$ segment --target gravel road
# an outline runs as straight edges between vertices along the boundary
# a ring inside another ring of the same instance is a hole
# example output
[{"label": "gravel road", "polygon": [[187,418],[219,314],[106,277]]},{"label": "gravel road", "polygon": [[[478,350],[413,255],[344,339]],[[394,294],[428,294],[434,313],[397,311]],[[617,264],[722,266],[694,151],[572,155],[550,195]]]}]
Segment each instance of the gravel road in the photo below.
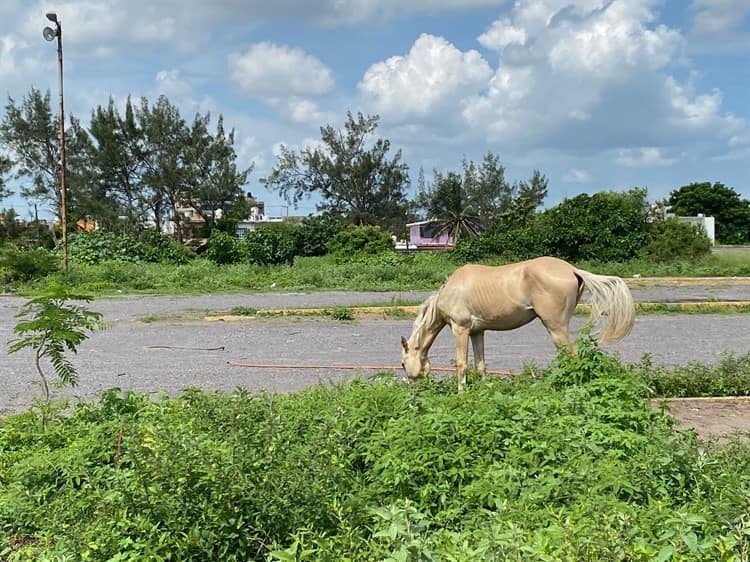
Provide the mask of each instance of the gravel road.
[{"label": "gravel road", "polygon": [[[351,371],[246,368],[229,366],[228,361],[254,363],[326,365],[337,364],[397,365],[400,361],[399,337],[410,333],[412,320],[372,319],[345,322],[323,319],[270,319],[225,323],[209,323],[198,320],[203,314],[242,306],[265,308],[367,304],[420,300],[428,296],[425,292],[373,293],[328,292],[303,294],[212,295],[195,297],[129,297],[97,300],[88,307],[103,313],[109,329],[92,335],[72,358],[80,374],[79,387],[60,390],[55,394],[89,399],[112,387],[149,392],[165,391],[173,394],[192,386],[208,390],[229,390],[240,387],[250,390],[291,391],[322,382],[344,380],[367,373]],[[690,361],[716,362],[722,352],[750,354],[750,315],[640,315],[630,336],[609,348],[629,362],[639,361],[646,352],[651,354],[656,364],[683,364]],[[488,368],[518,370],[528,361],[546,365],[556,352],[542,325],[536,321],[516,331],[487,333],[486,351]],[[0,415],[28,407],[33,396],[40,396],[31,351],[7,355],[0,367]],[[633,288],[633,295],[638,301],[750,300],[750,285],[723,287],[663,287]],[[0,341],[6,342],[13,338],[14,315],[25,299],[0,296]],[[443,330],[430,354],[434,366],[450,366],[454,351],[450,330]],[[584,321],[575,317],[571,326],[576,330]],[[145,316],[160,321],[143,323]],[[220,347],[224,350],[200,350]]]}]

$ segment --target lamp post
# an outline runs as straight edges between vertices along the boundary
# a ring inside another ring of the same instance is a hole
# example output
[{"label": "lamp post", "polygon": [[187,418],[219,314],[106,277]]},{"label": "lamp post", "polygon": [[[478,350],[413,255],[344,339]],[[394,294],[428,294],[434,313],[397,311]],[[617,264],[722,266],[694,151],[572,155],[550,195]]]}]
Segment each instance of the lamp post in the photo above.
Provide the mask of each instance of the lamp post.
[{"label": "lamp post", "polygon": [[47,26],[43,30],[43,36],[45,40],[51,41],[57,38],[58,64],[59,70],[59,100],[60,104],[59,113],[60,131],[59,129],[60,145],[60,214],[62,233],[63,257],[63,271],[67,273],[68,267],[67,211],[66,176],[65,145],[65,127],[63,93],[63,69],[62,36],[61,23],[54,12],[50,12],[46,14],[46,18],[54,24],[55,28]]}]

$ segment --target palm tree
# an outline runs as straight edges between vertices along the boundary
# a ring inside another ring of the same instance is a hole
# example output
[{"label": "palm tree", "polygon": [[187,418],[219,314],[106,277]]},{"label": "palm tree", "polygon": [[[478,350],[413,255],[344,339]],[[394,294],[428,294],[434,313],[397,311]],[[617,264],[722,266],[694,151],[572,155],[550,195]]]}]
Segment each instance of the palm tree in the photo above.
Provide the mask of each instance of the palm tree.
[{"label": "palm tree", "polygon": [[448,233],[456,243],[462,238],[477,236],[482,232],[480,220],[460,175],[449,171],[446,176],[435,174],[434,188],[422,195],[425,206],[428,212],[428,217],[437,222],[439,234]]}]

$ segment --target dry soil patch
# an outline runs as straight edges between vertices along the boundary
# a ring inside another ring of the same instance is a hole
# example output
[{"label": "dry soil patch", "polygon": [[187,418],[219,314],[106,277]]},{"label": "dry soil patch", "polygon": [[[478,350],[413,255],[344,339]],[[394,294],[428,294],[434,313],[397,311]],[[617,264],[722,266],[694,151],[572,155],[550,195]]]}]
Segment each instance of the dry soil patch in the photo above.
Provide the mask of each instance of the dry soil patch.
[{"label": "dry soil patch", "polygon": [[[720,441],[725,441],[738,432],[744,432],[750,437],[750,397],[721,397],[719,398],[681,398],[665,400],[667,410],[678,422],[678,429],[682,430],[689,429],[695,430],[699,437],[704,440],[717,437]],[[655,407],[659,407],[661,400],[654,402]]]}]

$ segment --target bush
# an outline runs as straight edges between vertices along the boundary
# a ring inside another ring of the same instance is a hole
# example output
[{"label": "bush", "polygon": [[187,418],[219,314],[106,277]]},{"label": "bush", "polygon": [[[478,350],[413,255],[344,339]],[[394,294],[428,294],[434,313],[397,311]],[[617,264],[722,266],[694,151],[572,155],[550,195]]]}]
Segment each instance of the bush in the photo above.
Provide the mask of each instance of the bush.
[{"label": "bush", "polygon": [[213,230],[208,240],[204,256],[215,263],[221,265],[238,263],[242,261],[246,258],[242,242],[233,235],[217,230]]},{"label": "bush", "polygon": [[246,233],[244,243],[245,254],[251,263],[262,265],[292,264],[294,260],[296,240],[292,228],[287,225],[282,224],[266,227],[262,227]]},{"label": "bush", "polygon": [[710,255],[710,242],[704,231],[690,224],[673,218],[658,220],[649,225],[649,236],[650,240],[640,251],[640,255],[644,258],[655,261],[672,261],[680,259],[694,259]]},{"label": "bush", "polygon": [[646,190],[634,189],[624,193],[600,192],[592,195],[582,194],[570,199],[566,199],[556,207],[544,212],[537,222],[537,227],[543,231],[546,253],[571,261],[594,259],[602,261],[624,261],[636,257],[643,246],[649,242],[646,219]]},{"label": "bush", "polygon": [[140,234],[140,241],[144,244],[145,248],[144,257],[146,261],[158,263],[184,264],[195,257],[195,253],[188,247],[176,241],[166,234],[153,228],[145,231]]},{"label": "bush", "polygon": [[349,225],[343,230],[336,234],[330,242],[328,246],[331,252],[341,256],[347,256],[349,257],[360,254],[375,254],[394,249],[394,243],[389,233],[382,231],[379,227],[371,226],[359,226]]},{"label": "bush", "polygon": [[585,340],[578,356],[563,355],[539,378],[523,376],[507,381],[491,377],[475,381],[459,394],[453,381],[398,385],[384,373],[374,381],[319,387],[294,394],[203,393],[192,389],[177,399],[150,400],[149,395],[108,391],[95,404],[80,404],[68,415],[52,412],[56,419],[42,429],[38,414],[30,412],[3,419],[0,435],[0,553],[9,560],[139,560],[152,559],[217,561],[290,560],[718,560],[742,559],[747,541],[747,474],[750,469],[750,447],[739,442],[722,449],[698,445],[690,432],[673,432],[672,420],[649,407],[644,383]]},{"label": "bush", "polygon": [[634,372],[643,379],[655,396],[664,397],[736,396],[750,396],[750,355],[739,356],[731,354],[724,354],[717,365],[707,365],[699,363],[690,363],[686,365],[667,367],[656,367],[651,364],[650,356],[646,356],[640,364],[633,366]]},{"label": "bush", "polygon": [[460,240],[452,252],[455,260],[462,263],[475,262],[489,258],[501,258],[506,261],[519,261],[547,254],[549,250],[544,244],[543,233],[534,220],[529,224],[510,229],[506,228],[504,224],[498,224],[487,233],[481,236]]},{"label": "bush", "polygon": [[91,232],[83,232],[72,234],[69,239],[69,250],[71,259],[80,263],[93,265],[108,261],[137,263],[146,261],[147,247],[136,237],[129,234],[119,234],[98,230]]},{"label": "bush", "polygon": [[13,246],[6,246],[0,254],[0,265],[7,273],[6,282],[21,281],[27,281],[36,278],[43,277],[60,269],[61,258],[59,254],[43,248],[20,248]]},{"label": "bush", "polygon": [[294,229],[296,255],[304,257],[325,255],[329,252],[328,243],[340,232],[344,229],[343,223],[339,220],[329,216],[314,216],[307,217]]}]

